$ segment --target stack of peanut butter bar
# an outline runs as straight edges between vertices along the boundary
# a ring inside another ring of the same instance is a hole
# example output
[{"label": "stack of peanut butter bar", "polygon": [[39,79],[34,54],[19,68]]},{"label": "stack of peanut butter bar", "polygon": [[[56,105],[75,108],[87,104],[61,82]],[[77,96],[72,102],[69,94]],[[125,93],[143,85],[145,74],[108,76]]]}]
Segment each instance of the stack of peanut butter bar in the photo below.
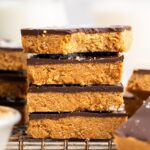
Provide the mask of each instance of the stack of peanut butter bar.
[{"label": "stack of peanut butter bar", "polygon": [[27,63],[27,59],[26,54],[24,54],[22,49],[16,42],[8,40],[0,40],[0,105],[7,106],[9,106],[17,109],[21,112],[22,116],[22,120],[21,120],[20,124],[24,124],[26,120],[25,115],[26,111],[25,104],[26,106],[26,102],[27,82],[26,71]]},{"label": "stack of peanut butter bar", "polygon": [[28,60],[28,74],[30,82],[30,85],[27,96],[27,104],[29,115],[28,134],[34,138],[44,138],[67,139],[75,138],[80,139],[108,139],[112,138],[114,132],[120,125],[128,119],[126,113],[117,111],[122,104],[124,103],[122,94],[123,88],[121,81],[123,61],[123,56],[120,52],[126,52],[130,47],[132,39],[131,27],[127,26],[112,26],[114,27],[94,28],[54,28],[32,29],[21,29],[23,48],[25,52],[35,54],[30,58]]}]

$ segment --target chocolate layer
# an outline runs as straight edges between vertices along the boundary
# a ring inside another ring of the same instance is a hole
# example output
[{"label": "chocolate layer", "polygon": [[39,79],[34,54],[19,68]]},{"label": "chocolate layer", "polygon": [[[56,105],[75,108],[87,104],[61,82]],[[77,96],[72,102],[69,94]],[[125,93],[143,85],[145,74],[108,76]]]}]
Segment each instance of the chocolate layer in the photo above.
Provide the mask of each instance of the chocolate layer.
[{"label": "chocolate layer", "polygon": [[25,28],[27,29],[22,29],[21,32],[22,35],[34,35],[49,34],[70,34],[74,33],[81,32],[89,34],[100,33],[116,32],[121,32],[125,30],[131,30],[131,27],[129,26],[111,26],[113,27],[109,27],[93,28],[49,28],[37,29]]},{"label": "chocolate layer", "polygon": [[40,58],[55,59],[60,59],[58,60],[65,59],[70,59],[68,60],[76,59],[77,57],[85,59],[101,58],[102,56],[102,58],[105,57],[103,58],[107,57],[105,58],[110,57],[117,57],[119,54],[116,52],[88,52],[84,53],[71,53],[66,55],[62,54],[38,54],[31,57],[34,58]]},{"label": "chocolate layer", "polygon": [[113,55],[115,56],[108,56],[111,55],[110,53],[101,54],[99,53],[90,53],[88,54],[79,54],[65,55],[67,56],[63,55],[38,55],[33,57],[29,59],[28,60],[28,65],[36,65],[53,64],[59,64],[76,63],[89,63],[87,62],[92,63],[111,63],[120,62],[120,61],[122,62],[124,58],[124,56],[117,56],[116,57],[117,53],[112,54]]},{"label": "chocolate layer", "polygon": [[70,113],[31,113],[29,117],[31,119],[29,120],[38,119],[43,119],[47,118],[56,119],[68,117],[80,116],[79,117],[81,116],[82,117],[116,117],[127,116],[127,114],[123,112],[117,112],[113,113],[107,112],[74,112]]},{"label": "chocolate layer", "polygon": [[27,79],[27,75],[26,71],[10,71],[0,70],[0,80],[16,81],[26,81]]},{"label": "chocolate layer", "polygon": [[150,74],[150,70],[146,69],[140,69],[138,70],[134,70],[134,73],[143,74]]},{"label": "chocolate layer", "polygon": [[4,51],[10,52],[9,51],[11,52],[22,51],[24,50],[20,47],[22,46],[18,46],[20,45],[14,41],[2,39],[0,41],[0,52],[1,50]]},{"label": "chocolate layer", "polygon": [[43,86],[32,85],[29,87],[29,91],[28,92],[36,93],[41,92],[61,92],[68,93],[83,92],[123,92],[123,88],[122,84],[117,84],[119,85],[95,85],[85,86],[73,85],[75,86],[71,85],[61,85],[63,86],[57,85],[41,85]]},{"label": "chocolate layer", "polygon": [[16,48],[4,47],[0,47],[0,51],[3,50],[1,51],[14,52],[18,52],[18,51],[22,52],[24,50],[20,48]]},{"label": "chocolate layer", "polygon": [[20,106],[25,106],[26,104],[26,100],[25,100],[21,98],[16,98],[4,97],[6,98],[0,97],[0,105],[7,106],[13,106],[11,107]]},{"label": "chocolate layer", "polygon": [[123,125],[123,127],[118,130],[117,130],[116,134],[120,135],[121,136],[129,137],[133,137],[137,139],[145,141],[150,142],[150,132],[149,134],[150,128],[150,96],[147,100],[140,108],[128,121],[128,122]]}]

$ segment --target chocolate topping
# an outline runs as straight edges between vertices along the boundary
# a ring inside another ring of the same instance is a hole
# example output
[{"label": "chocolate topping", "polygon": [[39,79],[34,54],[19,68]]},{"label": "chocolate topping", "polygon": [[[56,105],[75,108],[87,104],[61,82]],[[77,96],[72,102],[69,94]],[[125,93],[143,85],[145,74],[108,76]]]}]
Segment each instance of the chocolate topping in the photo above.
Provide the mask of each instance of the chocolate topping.
[{"label": "chocolate topping", "polygon": [[5,47],[0,47],[0,51],[15,52],[22,52],[24,50],[20,48],[15,48]]},{"label": "chocolate topping", "polygon": [[28,65],[36,65],[53,64],[59,64],[76,63],[114,63],[120,61],[122,62],[124,58],[124,56],[118,56],[118,53],[90,53],[84,54],[79,53],[79,54],[60,55],[36,55],[29,59],[28,60]]},{"label": "chocolate topping", "polygon": [[20,98],[16,98],[4,97],[6,98],[0,97],[0,105],[7,106],[15,107],[16,106],[25,106],[26,104],[26,100]]},{"label": "chocolate topping", "polygon": [[31,85],[29,88],[29,92],[33,93],[48,92],[59,92],[68,93],[83,92],[123,92],[123,88],[122,84],[117,84],[119,85],[93,85],[87,86],[71,85],[44,85],[39,86],[35,85]]},{"label": "chocolate topping", "polygon": [[34,29],[29,28],[23,29],[21,30],[21,34],[24,35],[35,35],[50,34],[71,34],[79,32],[81,32],[89,34],[100,33],[115,32],[123,32],[125,30],[131,30],[131,27],[129,26],[111,26],[113,27],[109,27],[93,28],[50,28]]},{"label": "chocolate topping", "polygon": [[138,70],[134,70],[134,73],[143,74],[150,74],[150,70],[146,69],[140,69]]},{"label": "chocolate topping", "polygon": [[140,140],[150,142],[150,96],[147,100],[137,111],[128,121],[128,122],[124,124],[121,128],[116,131],[116,134],[122,136],[129,137],[133,137]]},{"label": "chocolate topping", "polygon": [[26,81],[27,80],[26,77],[27,79],[27,75],[26,71],[10,71],[0,70],[0,80],[16,81]]},{"label": "chocolate topping", "polygon": [[53,119],[57,119],[69,117],[127,117],[127,114],[124,112],[112,112],[114,113],[108,112],[72,112],[70,113],[31,113],[29,117],[31,119],[29,120],[40,119],[47,119],[45,118]]},{"label": "chocolate topping", "polygon": [[55,59],[70,59],[68,60],[76,59],[78,57],[85,59],[88,58],[86,59],[90,59],[102,57],[117,57],[119,55],[118,52],[87,52],[85,53],[71,53],[66,55],[62,54],[38,54],[31,57],[34,58],[40,58]]}]

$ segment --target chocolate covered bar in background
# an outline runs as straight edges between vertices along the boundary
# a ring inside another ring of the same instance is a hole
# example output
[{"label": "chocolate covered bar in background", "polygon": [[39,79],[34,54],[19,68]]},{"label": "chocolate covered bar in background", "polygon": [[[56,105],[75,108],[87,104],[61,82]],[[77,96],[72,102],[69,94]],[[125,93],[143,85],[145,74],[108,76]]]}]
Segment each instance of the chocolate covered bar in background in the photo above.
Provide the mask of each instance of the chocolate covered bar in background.
[{"label": "chocolate covered bar in background", "polygon": [[26,71],[22,70],[24,71],[10,71],[0,70],[0,97],[4,97],[17,98],[21,98],[26,99],[27,89],[27,76]]},{"label": "chocolate covered bar in background", "polygon": [[130,93],[128,93],[126,92],[123,97],[125,105],[125,110],[127,113],[130,118],[140,107],[143,103],[144,100]]},{"label": "chocolate covered bar in background", "polygon": [[149,120],[150,114],[150,96],[143,104],[129,120],[119,129],[115,132],[115,142],[117,146],[118,150],[131,150],[131,148],[135,150],[149,150],[150,148],[150,133],[149,135],[150,127],[150,118]]},{"label": "chocolate covered bar in background", "polygon": [[90,28],[52,28],[34,29],[30,28],[24,29],[21,30],[22,38],[22,44],[24,51],[28,53],[47,54],[64,54],[77,53],[98,52],[125,52],[130,48],[132,41],[132,31],[130,26],[112,26],[112,27]]},{"label": "chocolate covered bar in background", "polygon": [[16,42],[8,40],[2,40],[1,38],[0,43],[0,70],[12,70],[10,71],[15,70],[15,71],[18,70],[26,70],[27,68],[27,54],[23,53],[23,50]]},{"label": "chocolate covered bar in background", "polygon": [[134,70],[133,73],[130,78],[128,82],[128,84],[126,88],[127,93],[124,96],[125,104],[125,108],[127,112],[130,115],[128,116],[132,116],[135,112],[143,103],[143,101],[145,101],[150,95],[150,70],[148,69],[141,69],[137,70]]},{"label": "chocolate covered bar in background", "polygon": [[140,70],[135,70],[132,75],[130,79],[129,80],[126,90],[131,93],[132,93],[138,97],[142,98],[140,99],[146,99],[149,95],[150,97],[150,70],[148,69],[138,69]]},{"label": "chocolate covered bar in background", "polygon": [[12,107],[20,111],[22,115],[22,119],[18,125],[22,125],[26,123],[26,106],[27,86],[27,54],[24,53],[20,45],[14,41],[8,40],[2,40],[1,38],[0,43],[0,88],[0,105]]}]

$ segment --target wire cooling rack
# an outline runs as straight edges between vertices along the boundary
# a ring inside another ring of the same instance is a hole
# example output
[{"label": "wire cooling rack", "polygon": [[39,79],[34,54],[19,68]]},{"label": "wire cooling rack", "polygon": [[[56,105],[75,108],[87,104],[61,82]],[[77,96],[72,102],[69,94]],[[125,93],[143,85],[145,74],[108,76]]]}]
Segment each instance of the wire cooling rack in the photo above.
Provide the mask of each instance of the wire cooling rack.
[{"label": "wire cooling rack", "polygon": [[103,140],[61,140],[43,139],[34,139],[26,135],[24,128],[15,128],[9,142],[8,141],[7,149],[5,150],[116,150],[113,142],[111,139]]}]

